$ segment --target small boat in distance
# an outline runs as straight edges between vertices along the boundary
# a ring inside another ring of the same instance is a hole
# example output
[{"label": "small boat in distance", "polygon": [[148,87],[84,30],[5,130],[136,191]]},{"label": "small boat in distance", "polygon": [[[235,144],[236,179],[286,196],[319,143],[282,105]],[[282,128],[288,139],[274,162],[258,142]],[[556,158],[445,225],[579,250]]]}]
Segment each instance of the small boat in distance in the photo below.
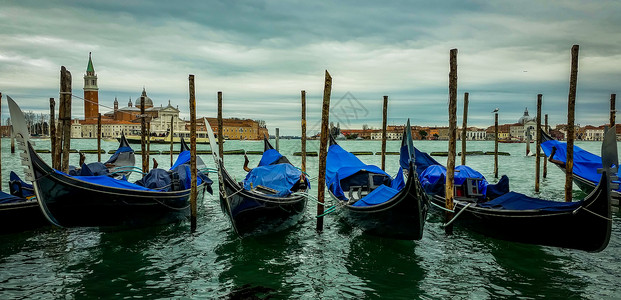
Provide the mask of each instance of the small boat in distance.
[{"label": "small boat in distance", "polygon": [[330,145],[328,150],[326,166],[326,185],[330,194],[337,202],[337,209],[346,223],[358,228],[369,234],[384,237],[407,240],[421,240],[429,203],[428,197],[424,192],[416,174],[409,118],[402,139],[400,154],[400,168],[394,179],[377,166],[365,164],[353,154],[344,150],[330,135]]},{"label": "small boat in distance", "polygon": [[[149,143],[156,144],[170,144],[171,140],[170,134],[166,131],[161,132],[154,132],[148,137]],[[182,138],[185,139],[190,139],[190,131],[174,131],[173,134],[173,143],[180,143]],[[139,131],[134,130],[126,136],[127,141],[132,144],[141,144],[141,136]],[[208,144],[210,143],[207,132],[203,131],[197,131],[196,138],[196,144]],[[120,138],[117,139],[120,141]],[[217,139],[216,142],[217,145]]]}]

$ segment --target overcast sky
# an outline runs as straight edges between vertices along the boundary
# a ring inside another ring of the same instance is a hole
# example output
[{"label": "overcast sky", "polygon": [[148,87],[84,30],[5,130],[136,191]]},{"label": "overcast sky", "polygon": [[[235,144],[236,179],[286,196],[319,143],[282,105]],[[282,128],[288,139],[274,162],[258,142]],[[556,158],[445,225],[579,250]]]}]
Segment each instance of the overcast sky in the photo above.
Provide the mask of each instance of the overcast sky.
[{"label": "overcast sky", "polygon": [[[49,97],[58,98],[60,66],[66,66],[73,76],[73,94],[83,96],[83,79],[90,51],[98,78],[100,104],[111,108],[115,97],[125,107],[130,97],[135,101],[144,86],[155,105],[179,105],[183,117],[189,117],[188,74],[195,74],[198,116],[216,116],[216,91],[223,91],[224,116],[266,120],[270,133],[279,126],[282,134],[299,135],[300,91],[306,89],[309,133],[318,131],[325,69],[329,71],[333,79],[331,120],[341,123],[341,128],[359,128],[364,124],[381,127],[382,95],[389,95],[388,124],[403,124],[408,117],[417,125],[447,125],[449,50],[458,48],[458,122],[460,126],[464,92],[470,92],[469,125],[485,127],[493,124],[492,109],[499,107],[501,123],[515,123],[527,106],[532,117],[536,112],[536,94],[543,93],[543,112],[549,114],[550,124],[566,123],[571,46],[580,44],[576,123],[600,125],[608,121],[610,93],[618,93],[621,80],[621,1],[227,1],[0,1],[0,92],[13,98],[27,111],[49,112]],[[83,118],[83,102],[73,97],[73,118]],[[8,112],[4,99],[2,117],[7,118]],[[102,106],[100,113],[111,110]]]}]

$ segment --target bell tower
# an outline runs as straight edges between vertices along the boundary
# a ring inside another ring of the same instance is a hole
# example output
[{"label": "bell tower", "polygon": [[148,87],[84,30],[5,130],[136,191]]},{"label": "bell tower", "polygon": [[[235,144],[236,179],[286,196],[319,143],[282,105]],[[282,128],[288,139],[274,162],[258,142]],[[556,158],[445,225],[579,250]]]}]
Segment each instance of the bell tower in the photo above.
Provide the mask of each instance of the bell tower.
[{"label": "bell tower", "polygon": [[89,51],[89,59],[87,68],[86,73],[84,76],[84,99],[86,99],[84,105],[84,110],[85,120],[97,120],[99,111],[98,100],[98,93],[97,76],[95,73],[91,57],[91,53]]}]

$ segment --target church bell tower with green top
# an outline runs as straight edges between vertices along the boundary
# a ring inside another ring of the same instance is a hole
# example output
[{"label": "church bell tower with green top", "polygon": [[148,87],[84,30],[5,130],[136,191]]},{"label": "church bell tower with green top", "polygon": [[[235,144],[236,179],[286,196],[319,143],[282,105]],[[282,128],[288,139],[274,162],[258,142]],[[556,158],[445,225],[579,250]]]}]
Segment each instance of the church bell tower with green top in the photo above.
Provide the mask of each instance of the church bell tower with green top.
[{"label": "church bell tower with green top", "polygon": [[87,68],[86,73],[84,76],[84,110],[85,120],[97,120],[99,111],[98,106],[98,95],[97,76],[95,73],[91,57],[91,53],[89,51],[89,59]]}]

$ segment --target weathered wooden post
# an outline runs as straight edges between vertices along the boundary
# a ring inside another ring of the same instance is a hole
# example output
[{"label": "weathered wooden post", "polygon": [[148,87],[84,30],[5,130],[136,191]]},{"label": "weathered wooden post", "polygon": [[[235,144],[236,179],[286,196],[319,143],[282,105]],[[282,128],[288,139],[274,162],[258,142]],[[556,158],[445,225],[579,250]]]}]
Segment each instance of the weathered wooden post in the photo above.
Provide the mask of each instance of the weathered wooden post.
[{"label": "weathered wooden post", "polygon": [[526,130],[525,135],[526,133],[526,154],[524,155],[528,156],[531,152],[530,151],[530,144],[532,139],[531,138],[531,133],[530,128],[529,126]]},{"label": "weathered wooden post", "polygon": [[[10,129],[11,147],[11,153],[15,153],[15,138],[13,127],[11,122],[9,122]],[[53,144],[53,140],[51,140],[52,142]],[[55,147],[55,144],[54,145]]]},{"label": "weathered wooden post", "polygon": [[275,128],[275,146],[277,151],[279,151],[279,128]]},{"label": "weathered wooden post", "polygon": [[[332,79],[328,71],[326,69],[325,76],[322,112],[322,117],[320,141],[319,158],[318,190],[318,195],[317,216],[321,216],[324,212],[325,181],[327,150],[329,127],[329,114]],[[323,231],[323,217],[318,217],[316,231]]]},{"label": "weathered wooden post", "polygon": [[[1,149],[2,149],[1,139],[2,135],[0,135],[0,191],[2,191],[2,164],[1,159],[2,153]],[[2,94],[0,91],[0,117],[1,115],[1,110],[2,104],[1,106],[2,100]],[[1,117],[0,119],[0,127],[1,125]]]},{"label": "weathered wooden post", "polygon": [[573,178],[573,158],[574,134],[575,109],[576,91],[577,84],[578,62],[579,45],[573,45],[571,51],[571,64],[570,83],[568,101],[567,147],[567,154],[565,171],[566,175],[565,190],[565,202],[572,202],[572,190],[573,186],[572,182]]},{"label": "weathered wooden post", "polygon": [[542,137],[540,133],[541,127],[541,114],[542,98],[542,94],[537,94],[537,114],[536,121],[537,119],[536,132],[536,145],[535,176],[535,192],[539,194],[540,180],[540,168],[541,162],[540,157]]},{"label": "weathered wooden post", "polygon": [[151,132],[151,123],[149,119],[147,122],[147,127],[146,125],[147,130],[146,149],[146,164],[148,171],[150,168],[150,142],[152,133]]},{"label": "weathered wooden post", "polygon": [[197,226],[197,178],[198,178],[196,160],[196,105],[195,94],[194,75],[189,75],[189,91],[190,97],[189,101],[190,107],[190,120],[191,124],[190,129],[190,152],[191,160],[190,158],[191,180],[191,193],[190,197],[191,213],[191,231],[194,232]]},{"label": "weathered wooden post", "polygon": [[[449,142],[448,149],[447,172],[445,195],[446,199],[445,203],[446,209],[451,210],[455,209],[453,201],[454,197],[454,177],[456,149],[456,117],[457,95],[457,49],[450,49],[450,62],[449,85],[449,105],[448,109],[449,119]],[[448,224],[453,219],[454,213],[446,210],[445,215],[445,223],[446,221],[445,231],[447,234],[451,234],[453,230],[452,223]]]},{"label": "weathered wooden post", "polygon": [[462,122],[461,141],[461,165],[466,165],[466,140],[467,126],[468,106],[469,102],[468,97],[469,99],[469,93],[466,92],[464,95],[464,99],[463,118]]},{"label": "weathered wooden post", "polygon": [[[546,178],[547,176],[547,160],[548,159],[544,158],[543,163],[543,178]],[[544,130],[547,134],[548,132],[548,114],[545,114],[545,121]]]},{"label": "weathered wooden post", "polygon": [[[50,104],[50,142],[51,150],[52,166],[56,165],[55,161],[57,148],[56,147],[56,136],[55,107],[55,103],[54,98],[49,98]],[[14,153],[12,126],[11,127],[11,140],[12,150],[11,148],[12,153]]]},{"label": "weathered wooden post", "polygon": [[145,102],[144,96],[141,96],[141,105],[140,109],[141,115],[141,150],[142,166],[142,170],[145,174],[149,172],[148,167],[147,149],[146,144],[147,127],[144,102]]},{"label": "weathered wooden post", "polygon": [[98,158],[98,162],[101,162],[101,144],[102,132],[101,113],[98,113],[97,134],[97,144]]},{"label": "weathered wooden post", "polygon": [[302,114],[301,117],[301,152],[302,156],[301,157],[301,166],[302,172],[306,172],[306,94],[305,90],[302,90],[301,93]]},{"label": "weathered wooden post", "polygon": [[385,171],[385,157],[386,149],[387,119],[387,114],[388,96],[383,96],[383,113],[382,134],[381,155],[381,169]]},{"label": "weathered wooden post", "polygon": [[218,145],[219,157],[223,160],[224,160],[224,156],[223,143],[224,145],[223,129],[222,102],[222,93],[220,90],[217,94],[218,102],[218,112],[217,116],[218,130]]},{"label": "weathered wooden post", "polygon": [[173,158],[173,154],[174,136],[174,126],[173,122],[174,120],[174,116],[171,115],[170,131],[169,136],[170,134],[170,165],[173,166],[174,162]]},{"label": "weathered wooden post", "polygon": [[68,173],[69,165],[69,155],[71,136],[71,105],[72,87],[71,74],[63,65],[61,68],[61,93],[60,91],[61,106],[63,113],[62,118],[59,114],[59,118],[62,122],[62,147],[59,148],[62,149],[62,157],[61,170],[66,173]]},{"label": "weathered wooden post", "polygon": [[494,124],[495,136],[494,155],[494,174],[495,178],[498,178],[498,147],[499,139],[498,116],[498,112],[495,112],[495,119]]},{"label": "weathered wooden post", "polygon": [[616,107],[616,94],[611,94],[610,103],[610,128],[615,128]]}]

